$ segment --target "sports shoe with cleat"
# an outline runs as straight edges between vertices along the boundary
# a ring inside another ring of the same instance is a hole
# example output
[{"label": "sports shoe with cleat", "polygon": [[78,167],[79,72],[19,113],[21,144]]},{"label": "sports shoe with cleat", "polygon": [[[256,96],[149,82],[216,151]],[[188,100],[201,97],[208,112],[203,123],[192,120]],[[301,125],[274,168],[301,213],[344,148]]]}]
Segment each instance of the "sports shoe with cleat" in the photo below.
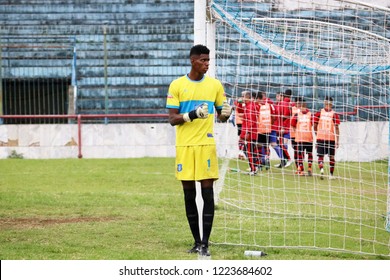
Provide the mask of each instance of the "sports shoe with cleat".
[{"label": "sports shoe with cleat", "polygon": [[287,167],[291,165],[294,161],[290,159],[290,160],[287,161],[285,165],[285,167]]},{"label": "sports shoe with cleat", "polygon": [[207,257],[211,256],[210,252],[207,246],[203,244],[200,247],[199,254],[200,256]]},{"label": "sports shoe with cleat", "polygon": [[248,172],[248,175],[253,176],[255,176],[257,173],[257,169],[256,171],[252,171]]},{"label": "sports shoe with cleat", "polygon": [[275,167],[280,168],[282,168],[286,166],[287,162],[285,159],[282,159],[280,164],[275,165]]},{"label": "sports shoe with cleat", "polygon": [[242,151],[240,151],[238,155],[238,158],[241,160],[246,160],[247,158],[244,152]]},{"label": "sports shoe with cleat", "polygon": [[200,249],[201,245],[197,243],[195,243],[193,247],[189,250],[186,252],[191,253],[199,253],[200,251]]},{"label": "sports shoe with cleat", "polygon": [[320,170],[320,179],[323,180],[324,178],[324,170],[322,167]]},{"label": "sports shoe with cleat", "polygon": [[300,166],[297,171],[295,173],[296,175],[303,176],[305,175],[303,170]]},{"label": "sports shoe with cleat", "polygon": [[312,168],[308,168],[308,176],[312,176]]},{"label": "sports shoe with cleat", "polygon": [[332,174],[329,175],[329,180],[335,180],[336,179],[334,175]]}]

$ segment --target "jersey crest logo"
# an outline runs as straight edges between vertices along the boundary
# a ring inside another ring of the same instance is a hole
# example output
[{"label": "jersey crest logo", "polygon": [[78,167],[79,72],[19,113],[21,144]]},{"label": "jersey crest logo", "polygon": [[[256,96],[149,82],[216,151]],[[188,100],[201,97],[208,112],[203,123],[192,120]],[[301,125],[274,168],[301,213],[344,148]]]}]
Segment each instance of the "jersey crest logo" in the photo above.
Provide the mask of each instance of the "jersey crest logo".
[{"label": "jersey crest logo", "polygon": [[182,171],[182,164],[178,164],[177,167],[177,171],[180,172]]}]

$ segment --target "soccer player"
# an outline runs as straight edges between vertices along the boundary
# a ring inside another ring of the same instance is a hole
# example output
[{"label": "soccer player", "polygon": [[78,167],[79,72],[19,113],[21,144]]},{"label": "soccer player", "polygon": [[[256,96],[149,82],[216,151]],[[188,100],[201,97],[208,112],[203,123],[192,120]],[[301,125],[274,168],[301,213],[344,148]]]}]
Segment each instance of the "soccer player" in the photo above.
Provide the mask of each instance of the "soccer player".
[{"label": "soccer player", "polygon": [[290,131],[289,133],[290,125],[290,121],[292,113],[291,112],[291,107],[295,105],[291,100],[292,94],[292,93],[291,89],[287,89],[283,94],[283,98],[279,105],[280,124],[281,125],[280,132],[279,144],[282,149],[283,153],[284,162],[286,163],[285,166],[286,167],[290,166],[292,164],[293,160],[292,160],[288,151],[288,141],[290,138]]},{"label": "soccer player", "polygon": [[314,121],[314,130],[316,134],[317,144],[317,149],[318,163],[320,170],[320,178],[323,179],[324,177],[324,156],[327,155],[329,156],[330,171],[330,179],[334,178],[333,176],[335,168],[335,151],[339,146],[339,130],[340,120],[338,114],[332,109],[333,105],[333,101],[332,97],[327,96],[324,101],[324,108],[315,114]]},{"label": "soccer player", "polygon": [[312,176],[313,149],[313,117],[311,113],[307,107],[305,101],[301,96],[296,99],[296,104],[298,109],[296,114],[292,117],[291,121],[291,125],[295,130],[295,140],[297,148],[297,155],[296,160],[297,166],[297,170],[296,174],[300,175],[304,175],[304,165],[305,151],[308,156],[308,175]]},{"label": "soccer player", "polygon": [[241,97],[234,101],[235,111],[235,122],[237,126],[238,136],[239,136],[238,145],[239,151],[238,158],[242,160],[246,159],[247,158],[245,146],[245,139],[241,137],[242,126],[243,126],[244,111],[247,101],[250,100],[251,96],[251,92],[249,91],[244,91],[241,93]]},{"label": "soccer player", "polygon": [[258,111],[258,120],[257,124],[258,126],[257,133],[258,131],[257,140],[258,147],[261,157],[260,163],[265,166],[268,170],[270,165],[269,160],[269,141],[272,128],[272,125],[275,114],[275,109],[273,105],[267,102],[267,98],[264,98],[265,92],[259,92],[257,97],[259,106]]},{"label": "soccer player", "polygon": [[290,138],[289,130],[290,128],[291,108],[292,104],[291,99],[292,91],[288,89],[284,92],[280,92],[276,94],[277,101],[275,105],[276,111],[276,115],[275,122],[273,126],[273,130],[271,134],[271,145],[275,150],[277,154],[281,159],[281,163],[275,166],[280,168],[290,166],[293,162],[289,154],[287,145]]},{"label": "soccer player", "polygon": [[[166,104],[169,114],[169,122],[172,126],[176,126],[176,178],[181,181],[183,187],[186,215],[194,240],[194,246],[187,252],[192,253],[198,253],[203,256],[210,256],[209,245],[209,239],[212,228],[215,208],[213,187],[214,181],[219,178],[216,145],[214,137],[214,118],[216,109],[218,119],[222,122],[226,122],[230,118],[232,107],[227,103],[223,87],[220,81],[205,75],[209,68],[210,57],[209,56],[210,51],[205,45],[196,45],[191,48],[189,56],[191,64],[191,69],[189,73],[172,81],[169,87]],[[201,189],[201,194],[204,202],[202,223],[203,227],[202,239],[199,228],[199,218],[196,200],[196,181],[200,181]]]},{"label": "soccer player", "polygon": [[[290,125],[290,138],[294,154],[294,160],[296,168],[298,169],[298,165],[297,161],[298,155],[298,148],[295,139],[295,127],[291,126],[291,123]],[[295,103],[293,104],[292,105],[291,109],[292,117],[296,115],[299,111],[298,104],[297,105],[298,100],[301,100],[300,96],[295,98]]]},{"label": "soccer player", "polygon": [[280,115],[280,106],[279,106],[281,102],[283,97],[283,93],[282,92],[278,92],[277,94],[276,92],[276,99],[274,104],[275,112],[272,125],[270,137],[269,136],[270,145],[275,151],[277,155],[281,160],[281,162],[274,166],[280,168],[285,166],[286,162],[283,158],[283,152],[279,145],[279,137],[281,125],[280,120],[281,120]]},{"label": "soccer player", "polygon": [[258,168],[259,160],[258,156],[257,143],[256,144],[257,138],[257,132],[258,110],[258,105],[256,101],[257,97],[257,93],[253,92],[250,99],[246,100],[246,104],[244,112],[243,121],[243,125],[241,133],[241,138],[245,139],[247,155],[249,163],[250,170],[249,175],[256,175]]}]

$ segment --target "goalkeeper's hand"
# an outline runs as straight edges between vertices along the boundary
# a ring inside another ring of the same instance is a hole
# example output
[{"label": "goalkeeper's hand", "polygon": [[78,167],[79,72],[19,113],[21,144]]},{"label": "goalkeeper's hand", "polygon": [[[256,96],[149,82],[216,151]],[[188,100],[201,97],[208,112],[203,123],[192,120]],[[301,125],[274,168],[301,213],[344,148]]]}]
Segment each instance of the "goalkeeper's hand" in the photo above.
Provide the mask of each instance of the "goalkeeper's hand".
[{"label": "goalkeeper's hand", "polygon": [[229,118],[232,112],[232,108],[227,101],[224,101],[223,106],[221,111],[221,115],[222,115],[227,119]]},{"label": "goalkeeper's hand", "polygon": [[209,112],[208,111],[208,104],[206,103],[204,103],[199,106],[199,107],[194,110],[193,110],[188,113],[183,114],[183,118],[185,122],[190,122],[195,119],[198,118],[203,119],[207,119],[208,117]]}]

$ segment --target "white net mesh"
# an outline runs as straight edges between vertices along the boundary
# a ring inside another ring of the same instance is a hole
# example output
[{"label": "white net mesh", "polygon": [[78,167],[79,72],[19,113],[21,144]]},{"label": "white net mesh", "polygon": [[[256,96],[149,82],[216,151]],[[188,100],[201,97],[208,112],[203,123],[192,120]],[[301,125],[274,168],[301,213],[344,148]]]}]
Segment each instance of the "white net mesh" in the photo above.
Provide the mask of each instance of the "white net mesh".
[{"label": "white net mesh", "polygon": [[[244,90],[267,93],[268,97],[275,102],[276,93],[291,89],[293,93],[292,99],[302,96],[313,114],[323,108],[324,97],[333,97],[333,108],[340,117],[340,144],[335,156],[334,180],[328,179],[330,167],[329,158],[325,157],[325,179],[321,181],[315,139],[313,158],[313,176],[297,176],[295,164],[284,168],[275,168],[280,161],[271,147],[271,169],[257,172],[255,176],[247,175],[248,160],[236,157],[223,160],[228,167],[218,197],[219,207],[212,240],[217,243],[277,247],[312,248],[378,255],[390,255],[388,155],[389,129],[388,107],[390,74],[390,46],[388,20],[390,13],[386,1],[372,1],[368,4],[357,1],[299,1],[212,1],[210,5],[216,28],[216,76],[223,82],[226,92],[233,101],[238,100]],[[285,147],[293,160],[294,154],[290,140]],[[303,163],[307,167],[307,156]]]}]

